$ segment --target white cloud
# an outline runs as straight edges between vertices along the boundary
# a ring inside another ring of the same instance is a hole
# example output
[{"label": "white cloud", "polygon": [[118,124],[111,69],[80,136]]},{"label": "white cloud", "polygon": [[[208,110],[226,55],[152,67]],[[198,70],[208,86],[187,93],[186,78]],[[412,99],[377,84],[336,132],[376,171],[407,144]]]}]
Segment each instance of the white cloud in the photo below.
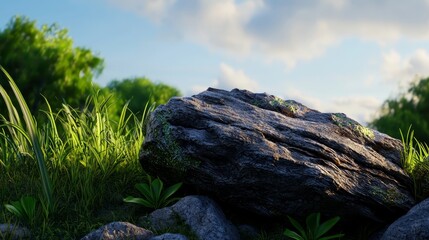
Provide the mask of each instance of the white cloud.
[{"label": "white cloud", "polygon": [[165,16],[171,6],[175,4],[176,0],[147,0],[149,1],[143,0],[144,1],[138,0],[109,0],[110,2],[120,6],[127,10],[135,12],[141,15],[146,16],[157,22],[161,21]]},{"label": "white cloud", "polygon": [[195,94],[204,91],[209,87],[217,88],[225,90],[231,90],[235,88],[248,90],[251,91],[255,91],[258,89],[258,85],[256,81],[255,81],[245,74],[243,70],[239,69],[234,69],[233,67],[221,62],[218,77],[208,86],[200,86],[202,85],[193,86],[191,94]]},{"label": "white cloud", "polygon": [[321,0],[323,3],[334,8],[339,10],[343,8],[347,4],[348,0]]},{"label": "white cloud", "polygon": [[254,91],[258,88],[258,84],[244,73],[243,70],[237,69],[235,69],[230,66],[226,64],[222,63],[220,66],[220,73],[216,81],[215,82],[215,87],[223,89],[230,90],[234,88],[244,89],[252,91]]},{"label": "white cloud", "polygon": [[384,81],[387,82],[393,82],[401,88],[407,88],[410,82],[417,79],[429,76],[429,53],[424,49],[417,49],[412,55],[408,56],[402,56],[397,52],[393,50],[385,54],[384,53],[381,69]]},{"label": "white cloud", "polygon": [[288,100],[294,100],[310,108],[320,111],[325,111],[325,109],[323,105],[321,100],[315,97],[309,95],[295,88],[288,88],[288,89],[285,93],[285,94],[284,98]]},{"label": "white cloud", "polygon": [[356,38],[376,42],[380,44],[387,44],[403,38],[412,39],[429,39],[429,17],[427,13],[429,6],[428,1],[415,0],[403,1],[385,1],[363,0],[358,1],[340,0],[305,1],[297,0],[280,1],[274,0],[248,0],[244,1],[234,0],[201,1],[197,0],[154,0],[150,1],[128,0],[108,0],[111,2],[158,22],[168,31],[173,31],[188,40],[193,41],[211,48],[218,49],[237,55],[254,54],[269,60],[280,60],[291,68],[297,61],[308,60],[320,56],[330,47],[340,42],[346,38]]},{"label": "white cloud", "polygon": [[243,27],[258,8],[263,5],[261,1],[248,1],[238,4],[231,0],[224,1],[188,1],[194,3],[188,4],[192,7],[182,9],[174,18],[166,20],[172,25],[181,32],[185,38],[201,43],[208,46],[223,50],[232,51],[239,53],[249,53],[252,43]]},{"label": "white cloud", "polygon": [[333,99],[330,105],[330,112],[340,112],[344,113],[349,117],[361,123],[361,124],[365,124],[372,120],[375,115],[380,108],[383,102],[376,98],[371,96],[357,96],[353,97],[347,97],[337,98]]},{"label": "white cloud", "polygon": [[354,119],[362,124],[366,124],[373,119],[373,118],[382,104],[382,101],[374,97],[370,96],[360,96],[340,97],[329,99],[324,99],[322,100],[316,97],[312,96],[297,89],[289,89],[285,94],[284,99],[291,99],[296,101],[312,109],[322,112],[340,113],[344,113],[350,118]]},{"label": "white cloud", "polygon": [[193,86],[190,91],[190,93],[189,91],[186,95],[190,96],[191,95],[197,94],[207,90],[208,88],[208,86],[204,86],[196,85],[197,86]]}]

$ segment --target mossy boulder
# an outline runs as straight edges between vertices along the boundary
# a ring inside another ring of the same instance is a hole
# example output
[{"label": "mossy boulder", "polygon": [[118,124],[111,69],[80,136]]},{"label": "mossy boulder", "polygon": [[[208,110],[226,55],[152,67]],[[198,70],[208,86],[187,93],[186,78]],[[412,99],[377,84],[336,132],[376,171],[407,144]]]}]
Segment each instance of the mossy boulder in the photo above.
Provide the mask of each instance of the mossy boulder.
[{"label": "mossy boulder", "polygon": [[340,216],[344,219],[367,219],[380,222],[388,222],[403,214],[415,204],[411,191],[411,179],[400,167],[401,142],[377,131],[365,127],[341,113],[323,113],[309,108],[293,100],[283,100],[277,97],[263,93],[255,93],[237,89],[226,91],[211,88],[191,97],[172,98],[167,104],[159,106],[151,115],[148,122],[146,138],[141,150],[140,163],[147,172],[171,183],[181,181],[190,190],[189,194],[202,194],[210,196],[221,204],[259,216],[284,218],[288,215],[304,217],[313,212],[318,212],[330,216]]}]

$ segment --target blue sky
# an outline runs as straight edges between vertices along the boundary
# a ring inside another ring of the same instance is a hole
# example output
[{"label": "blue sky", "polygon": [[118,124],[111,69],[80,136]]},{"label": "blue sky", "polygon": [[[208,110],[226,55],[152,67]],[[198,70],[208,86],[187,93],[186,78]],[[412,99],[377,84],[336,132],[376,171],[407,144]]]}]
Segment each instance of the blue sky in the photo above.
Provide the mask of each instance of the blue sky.
[{"label": "blue sky", "polygon": [[105,86],[109,81],[141,76],[145,76],[156,82],[162,82],[178,88],[185,95],[192,95],[211,87],[226,89],[239,88],[259,92],[265,92],[287,99],[294,99],[314,109],[325,112],[342,112],[363,123],[369,121],[376,113],[383,101],[405,90],[409,83],[419,77],[429,77],[429,0],[392,1],[384,0],[282,0],[69,0],[16,0],[3,3],[0,9],[0,26],[2,30],[14,15],[23,15],[37,21],[38,25],[57,23],[63,28],[67,28],[76,46],[87,47],[105,59],[105,72],[94,81]]}]

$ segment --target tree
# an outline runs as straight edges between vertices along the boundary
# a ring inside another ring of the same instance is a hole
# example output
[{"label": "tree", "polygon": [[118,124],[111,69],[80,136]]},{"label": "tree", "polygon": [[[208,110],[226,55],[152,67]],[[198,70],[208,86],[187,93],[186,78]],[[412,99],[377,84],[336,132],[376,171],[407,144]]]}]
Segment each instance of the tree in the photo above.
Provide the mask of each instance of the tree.
[{"label": "tree", "polygon": [[0,31],[0,63],[9,73],[15,81],[22,92],[33,113],[37,113],[44,101],[42,95],[46,97],[54,109],[60,107],[63,100],[72,106],[78,107],[82,106],[91,90],[93,76],[100,74],[103,68],[103,59],[96,56],[88,49],[79,47],[74,47],[72,39],[68,35],[68,30],[60,28],[54,24],[50,26],[44,25],[39,29],[36,25],[36,21],[32,21],[25,17],[13,17],[6,28]]},{"label": "tree", "polygon": [[380,116],[374,119],[370,124],[370,126],[393,137],[400,139],[401,138],[399,130],[400,128],[405,135],[409,127],[411,124],[415,136],[419,141],[429,143],[429,77],[412,83],[406,93],[398,96],[397,99],[390,99],[385,101],[380,112]]},{"label": "tree", "polygon": [[164,104],[172,97],[181,95],[180,91],[173,87],[160,83],[156,84],[152,82],[147,78],[140,78],[136,78],[128,79],[121,81],[116,80],[109,83],[107,87],[114,93],[123,99],[124,103],[130,99],[129,108],[134,114],[142,113],[145,107],[146,103],[159,105]]}]

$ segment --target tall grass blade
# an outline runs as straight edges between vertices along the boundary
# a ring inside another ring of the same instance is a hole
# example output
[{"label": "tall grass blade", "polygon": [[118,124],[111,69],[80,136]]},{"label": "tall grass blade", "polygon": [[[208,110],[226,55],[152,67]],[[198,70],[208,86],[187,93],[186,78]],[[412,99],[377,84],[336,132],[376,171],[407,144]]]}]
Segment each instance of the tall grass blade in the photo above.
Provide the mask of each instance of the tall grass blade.
[{"label": "tall grass blade", "polygon": [[[47,202],[48,207],[51,209],[53,205],[52,204],[52,188],[46,168],[45,162],[44,155],[40,146],[38,135],[36,128],[36,123],[19,89],[11,77],[1,65],[0,68],[5,75],[14,93],[22,112],[27,130],[28,137],[31,141],[31,145],[37,160],[42,182],[43,193]],[[0,86],[1,91],[5,92],[4,87]],[[8,101],[5,97],[6,94],[2,94],[3,98]]]}]

